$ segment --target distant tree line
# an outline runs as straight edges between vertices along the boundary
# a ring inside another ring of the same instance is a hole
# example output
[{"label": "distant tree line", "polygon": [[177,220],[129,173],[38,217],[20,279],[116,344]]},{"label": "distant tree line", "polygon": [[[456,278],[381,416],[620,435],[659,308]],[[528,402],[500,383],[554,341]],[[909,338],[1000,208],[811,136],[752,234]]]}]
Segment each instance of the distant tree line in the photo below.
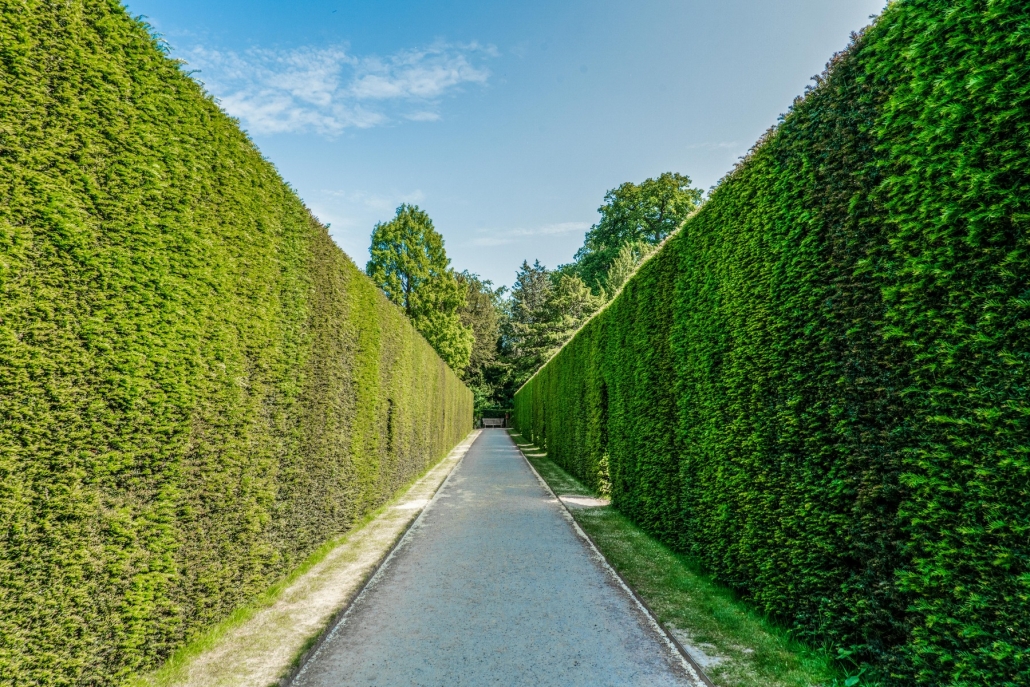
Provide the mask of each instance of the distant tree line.
[{"label": "distant tree line", "polygon": [[512,288],[498,287],[470,272],[455,272],[450,266],[441,237],[427,214],[416,206],[401,205],[393,219],[375,226],[366,271],[393,302],[403,308],[417,329],[474,391],[476,410],[511,407],[514,392],[568,340],[579,327],[615,295],[640,263],[701,204],[702,194],[685,175],[669,172],[637,184],[628,182],[608,191],[599,210],[600,220],[589,229],[572,262],[551,270],[536,260],[522,262]]}]

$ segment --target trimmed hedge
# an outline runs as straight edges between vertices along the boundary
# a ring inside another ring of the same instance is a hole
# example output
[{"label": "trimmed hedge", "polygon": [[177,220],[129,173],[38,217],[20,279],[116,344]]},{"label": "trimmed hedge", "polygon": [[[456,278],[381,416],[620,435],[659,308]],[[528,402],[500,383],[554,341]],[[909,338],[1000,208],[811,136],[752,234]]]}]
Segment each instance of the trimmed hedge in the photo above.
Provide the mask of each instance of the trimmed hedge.
[{"label": "trimmed hedge", "polygon": [[472,429],[472,395],[385,297],[340,250],[239,128],[114,0],[56,2],[0,0],[0,685],[112,685],[155,665],[195,633],[262,591],[326,540],[341,533],[440,457]]},{"label": "trimmed hedge", "polygon": [[790,623],[803,638],[852,650],[878,666],[892,685],[1030,685],[1030,13],[1024,1],[899,0],[832,62],[825,76],[718,186],[702,209],[633,277],[621,294],[516,394],[515,424],[579,479],[610,488],[615,506],[641,525],[704,563],[718,578],[747,594],[757,607]]}]

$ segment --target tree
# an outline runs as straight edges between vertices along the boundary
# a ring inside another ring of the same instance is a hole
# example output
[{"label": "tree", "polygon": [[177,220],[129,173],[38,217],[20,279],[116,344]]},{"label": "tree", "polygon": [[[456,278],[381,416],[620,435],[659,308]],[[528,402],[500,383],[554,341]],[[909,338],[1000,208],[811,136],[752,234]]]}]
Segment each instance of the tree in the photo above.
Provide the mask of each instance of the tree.
[{"label": "tree", "polygon": [[511,367],[510,383],[512,392],[548,360],[603,303],[603,299],[594,295],[578,276],[562,271],[550,271],[536,260],[532,266],[525,261],[520,269],[508,303],[508,316],[502,328],[502,350]]},{"label": "tree", "polygon": [[466,290],[466,300],[464,306],[458,311],[462,324],[473,331],[474,342],[468,367],[464,371],[463,378],[468,382],[478,381],[486,367],[496,361],[502,314],[502,301],[506,286],[494,289],[491,281],[482,279],[477,275],[466,271],[455,274],[459,284]]},{"label": "tree", "polygon": [[391,300],[404,309],[412,323],[451,368],[460,373],[468,365],[473,348],[474,336],[472,329],[462,323],[459,310],[466,305],[467,288],[460,284],[449,264],[442,237],[435,229],[427,213],[412,205],[402,204],[390,222],[379,223],[374,227],[366,272]]},{"label": "tree", "polygon": [[642,260],[656,250],[655,246],[647,242],[634,241],[623,244],[605,275],[603,287],[605,293],[603,295],[606,299],[614,296],[633,273]]},{"label": "tree", "polygon": [[545,325],[545,308],[551,289],[550,271],[536,260],[532,266],[525,260],[518,272],[508,304],[507,315],[503,330],[503,350],[508,361],[512,363],[515,378],[524,379],[542,363],[548,345],[542,341],[541,334]]},{"label": "tree", "polygon": [[465,271],[456,275],[458,281],[466,290],[466,304],[458,311],[463,325],[471,329],[474,335],[474,341],[469,363],[461,376],[473,391],[477,410],[497,404],[496,389],[498,381],[503,377],[503,364],[498,358],[501,322],[504,315],[503,300],[506,287],[493,288],[492,282],[481,279],[478,275]]},{"label": "tree", "polygon": [[691,182],[688,176],[667,172],[654,179],[648,179],[638,185],[628,182],[605,194],[605,203],[597,210],[601,215],[600,221],[588,230],[583,247],[575,255],[574,270],[596,295],[607,289],[607,275],[626,244],[636,244],[634,255],[637,262],[646,254],[644,247],[656,245],[672,233],[701,202],[702,191],[690,187]]},{"label": "tree", "polygon": [[603,305],[605,298],[593,294],[579,276],[559,273],[554,273],[551,280],[553,284],[545,302],[543,315],[541,319],[545,324],[541,333],[541,343],[546,346],[543,357],[543,363],[555,354],[575,333],[587,319]]}]

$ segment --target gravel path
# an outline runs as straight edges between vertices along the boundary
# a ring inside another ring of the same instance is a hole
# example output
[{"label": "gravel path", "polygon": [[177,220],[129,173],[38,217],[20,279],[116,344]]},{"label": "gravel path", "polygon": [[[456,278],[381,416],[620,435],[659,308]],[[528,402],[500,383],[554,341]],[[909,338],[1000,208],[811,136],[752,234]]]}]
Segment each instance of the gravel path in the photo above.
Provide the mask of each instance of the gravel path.
[{"label": "gravel path", "polygon": [[293,680],[293,687],[323,687],[349,685],[560,685],[564,687],[614,685],[696,685],[688,666],[582,537],[561,505],[542,485],[503,429],[485,430],[377,574]]},{"label": "gravel path", "polygon": [[317,639],[339,611],[360,592],[363,585],[462,458],[480,432],[475,430],[443,459],[370,522],[356,527],[317,563],[286,586],[269,605],[261,607],[243,621],[199,640],[205,649],[181,661],[172,660],[156,673],[140,678],[138,687],[266,687],[277,683],[288,673],[294,659],[310,641]]}]

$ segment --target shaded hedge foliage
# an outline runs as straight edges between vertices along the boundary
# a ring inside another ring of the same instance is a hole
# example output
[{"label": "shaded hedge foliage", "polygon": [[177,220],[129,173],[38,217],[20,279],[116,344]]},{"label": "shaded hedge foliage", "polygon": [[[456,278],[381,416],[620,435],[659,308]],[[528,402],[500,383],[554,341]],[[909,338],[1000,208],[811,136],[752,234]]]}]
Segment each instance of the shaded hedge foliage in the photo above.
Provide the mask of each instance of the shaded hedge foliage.
[{"label": "shaded hedge foliage", "polygon": [[1027,685],[1030,681],[1030,8],[1020,0],[898,0],[833,63],[821,80],[717,188],[702,209],[629,282],[622,293],[516,394],[515,426],[545,445],[551,457],[580,478],[610,489],[617,508],[673,545],[696,556],[720,579],[746,593],[759,608],[789,622],[809,640],[852,649],[878,665],[893,685]]},{"label": "shaded hedge foliage", "polygon": [[0,685],[111,685],[154,665],[201,627],[218,620],[276,580],[323,542],[344,530],[444,454],[472,428],[472,395],[393,306],[337,247],[245,135],[114,0],[60,2],[0,0]]}]

